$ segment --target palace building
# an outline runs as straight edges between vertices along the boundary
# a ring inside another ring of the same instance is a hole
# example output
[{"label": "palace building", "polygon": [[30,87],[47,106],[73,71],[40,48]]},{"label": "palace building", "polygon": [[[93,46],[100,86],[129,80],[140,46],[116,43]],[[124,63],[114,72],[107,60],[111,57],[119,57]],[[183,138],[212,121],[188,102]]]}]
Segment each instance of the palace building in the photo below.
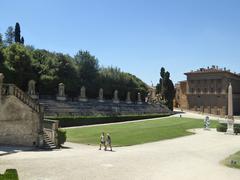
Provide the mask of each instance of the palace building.
[{"label": "palace building", "polygon": [[227,115],[228,103],[228,87],[231,82],[233,90],[233,114],[240,114],[240,74],[233,73],[225,68],[218,68],[218,66],[211,66],[213,67],[201,68],[195,71],[184,73],[187,77],[187,81],[182,81],[176,84],[176,91],[175,106],[183,109],[187,109],[197,111],[224,116]]}]

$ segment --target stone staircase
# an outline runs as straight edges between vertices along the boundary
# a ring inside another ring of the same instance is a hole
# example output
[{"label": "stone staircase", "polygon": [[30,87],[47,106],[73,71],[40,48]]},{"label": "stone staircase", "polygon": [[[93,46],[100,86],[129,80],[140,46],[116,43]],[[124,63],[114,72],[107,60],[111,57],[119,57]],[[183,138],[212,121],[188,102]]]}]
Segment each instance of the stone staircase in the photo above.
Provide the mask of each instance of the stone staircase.
[{"label": "stone staircase", "polygon": [[[29,107],[32,111],[37,113],[39,117],[40,120],[39,125],[39,139],[41,139],[43,140],[43,144],[39,145],[41,148],[48,149],[52,149],[56,148],[56,146],[53,142],[53,141],[44,130],[44,110],[43,106],[41,106],[39,102],[33,99],[27,94],[15,85],[13,84],[8,84],[2,83],[0,87],[0,103],[5,98],[9,96],[13,96],[17,98],[20,101]],[[51,127],[47,130],[51,131]]]},{"label": "stone staircase", "polygon": [[3,96],[7,96],[11,95],[16,97],[17,98],[32,109],[33,110],[38,113],[42,112],[41,111],[41,107],[39,103],[35,100],[30,97],[29,95],[24,92],[19,88],[16,85],[12,84],[3,84],[1,90],[2,97]]},{"label": "stone staircase", "polygon": [[45,149],[50,149],[51,150],[57,148],[57,146],[53,143],[51,139],[46,132],[47,131],[43,131],[43,143],[44,141],[43,146],[42,148]]}]

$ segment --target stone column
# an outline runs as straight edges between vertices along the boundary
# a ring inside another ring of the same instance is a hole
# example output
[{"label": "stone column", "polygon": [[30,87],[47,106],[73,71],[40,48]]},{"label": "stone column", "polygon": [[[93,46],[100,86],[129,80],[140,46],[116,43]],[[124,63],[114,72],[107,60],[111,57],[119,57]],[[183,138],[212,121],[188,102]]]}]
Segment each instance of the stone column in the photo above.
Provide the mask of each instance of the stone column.
[{"label": "stone column", "polygon": [[231,118],[232,118],[233,114],[233,106],[232,91],[232,87],[230,82],[228,89],[228,117]]},{"label": "stone column", "polygon": [[228,87],[228,113],[227,128],[227,132],[225,133],[230,134],[234,134],[234,128],[233,130],[234,126],[233,111],[233,102],[232,91],[232,87],[231,82]]},{"label": "stone column", "polygon": [[142,101],[140,92],[138,92],[138,100],[137,104],[142,104]]},{"label": "stone column", "polygon": [[2,87],[4,76],[1,72],[0,74],[0,106],[2,103]]}]

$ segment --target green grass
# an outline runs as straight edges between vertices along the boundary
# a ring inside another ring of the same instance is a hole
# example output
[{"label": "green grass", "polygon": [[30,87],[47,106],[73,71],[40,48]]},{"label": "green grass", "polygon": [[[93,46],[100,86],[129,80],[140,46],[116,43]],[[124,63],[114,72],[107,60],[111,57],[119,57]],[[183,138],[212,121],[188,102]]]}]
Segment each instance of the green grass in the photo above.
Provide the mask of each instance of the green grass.
[{"label": "green grass", "polygon": [[[231,155],[223,161],[224,164],[229,167],[236,168],[240,169],[240,151],[236,153],[232,155]],[[232,163],[232,161],[234,161],[237,163]]]},{"label": "green grass", "polygon": [[7,169],[4,174],[0,174],[0,180],[18,180],[19,178],[18,179],[18,174],[16,169]]},{"label": "green grass", "polygon": [[[101,132],[107,132],[111,134],[112,140],[112,146],[127,146],[146,143],[151,142],[179,137],[194,134],[187,131],[188,129],[199,128],[203,128],[203,120],[199,120],[187,118],[178,118],[172,117],[170,118],[164,118],[157,120],[146,121],[138,122],[133,122],[121,124],[106,125],[91,127],[78,128],[66,129],[67,133],[67,141],[78,143],[86,144],[95,145],[99,144],[99,139]],[[219,122],[212,121],[210,126],[215,128]]]}]

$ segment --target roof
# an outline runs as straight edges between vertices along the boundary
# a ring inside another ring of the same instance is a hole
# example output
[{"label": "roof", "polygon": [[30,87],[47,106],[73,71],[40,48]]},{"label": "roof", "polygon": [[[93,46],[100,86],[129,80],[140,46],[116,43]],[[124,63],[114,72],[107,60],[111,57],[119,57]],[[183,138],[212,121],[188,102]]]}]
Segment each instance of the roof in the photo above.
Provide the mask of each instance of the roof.
[{"label": "roof", "polygon": [[214,66],[214,64],[212,67],[202,68],[198,69],[194,71],[193,70],[189,72],[183,73],[186,75],[193,74],[208,73],[227,73],[235,76],[240,77],[240,74],[238,74],[234,72],[234,73],[229,70],[228,70],[225,68],[219,68],[218,66]]}]

